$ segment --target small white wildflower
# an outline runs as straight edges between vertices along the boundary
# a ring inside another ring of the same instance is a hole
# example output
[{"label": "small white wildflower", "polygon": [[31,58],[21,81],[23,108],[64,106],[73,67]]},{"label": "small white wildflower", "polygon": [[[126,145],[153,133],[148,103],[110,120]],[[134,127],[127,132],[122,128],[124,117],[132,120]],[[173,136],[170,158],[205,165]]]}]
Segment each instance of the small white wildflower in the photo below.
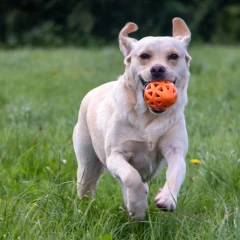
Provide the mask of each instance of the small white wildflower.
[{"label": "small white wildflower", "polygon": [[61,161],[63,164],[67,164],[67,160],[66,159],[62,159]]}]

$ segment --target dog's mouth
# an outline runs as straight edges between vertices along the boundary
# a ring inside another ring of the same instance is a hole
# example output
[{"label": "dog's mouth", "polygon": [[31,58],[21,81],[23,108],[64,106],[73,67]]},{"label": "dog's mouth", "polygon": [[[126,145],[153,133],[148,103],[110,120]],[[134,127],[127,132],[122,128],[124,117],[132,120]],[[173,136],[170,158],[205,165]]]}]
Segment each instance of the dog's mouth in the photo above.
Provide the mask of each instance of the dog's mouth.
[{"label": "dog's mouth", "polygon": [[165,112],[167,111],[165,110],[160,110],[162,111],[154,109],[150,107],[149,108],[149,109],[152,113],[157,114],[161,114]]},{"label": "dog's mouth", "polygon": [[162,81],[167,80],[171,82],[175,85],[177,80],[176,76],[174,79],[175,80],[170,81],[172,80],[166,79],[160,79],[154,80],[147,82],[143,79],[141,75],[138,76],[140,81],[142,84],[144,88],[145,89],[147,85],[151,82],[156,81]]},{"label": "dog's mouth", "polygon": [[[143,94],[144,96],[144,91],[147,86],[150,82],[157,81],[163,81],[167,79],[162,79],[154,80],[147,82],[143,79],[141,75],[138,76],[140,81],[142,84],[144,89],[143,90]],[[165,110],[157,110],[150,107],[149,108],[150,112],[154,114],[161,114],[167,111],[167,109]],[[173,81],[171,81],[175,86],[177,79],[176,77],[175,77]]]}]

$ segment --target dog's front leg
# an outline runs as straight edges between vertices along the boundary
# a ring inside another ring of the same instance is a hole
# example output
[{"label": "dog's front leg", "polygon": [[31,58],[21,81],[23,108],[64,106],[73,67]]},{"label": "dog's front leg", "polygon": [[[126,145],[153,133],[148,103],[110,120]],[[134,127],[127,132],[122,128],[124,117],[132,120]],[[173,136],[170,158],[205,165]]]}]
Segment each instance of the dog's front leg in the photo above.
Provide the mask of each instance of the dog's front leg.
[{"label": "dog's front leg", "polygon": [[156,206],[164,210],[171,211],[176,208],[177,197],[181,186],[184,180],[186,172],[186,168],[185,157],[187,152],[188,146],[187,132],[186,131],[184,118],[183,120],[170,129],[170,130],[162,139],[160,143],[160,150],[163,156],[166,161],[168,166],[166,174],[166,181],[164,187],[160,189],[155,199]]},{"label": "dog's front leg", "polygon": [[107,159],[106,164],[108,169],[113,175],[119,179],[124,186],[125,190],[125,203],[127,207],[130,216],[134,217],[135,219],[140,220],[144,218],[148,205],[147,199],[148,191],[146,185],[142,182],[141,177],[137,170],[130,165],[127,161],[125,156],[122,153],[112,152]]},{"label": "dog's front leg", "polygon": [[181,186],[184,180],[185,175],[186,171],[186,165],[183,157],[179,154],[173,154],[167,159],[168,169],[167,167],[166,177],[166,181],[164,187],[160,189],[155,199],[155,202],[157,207],[162,209],[163,210],[171,211],[175,209],[176,207],[177,197]]}]

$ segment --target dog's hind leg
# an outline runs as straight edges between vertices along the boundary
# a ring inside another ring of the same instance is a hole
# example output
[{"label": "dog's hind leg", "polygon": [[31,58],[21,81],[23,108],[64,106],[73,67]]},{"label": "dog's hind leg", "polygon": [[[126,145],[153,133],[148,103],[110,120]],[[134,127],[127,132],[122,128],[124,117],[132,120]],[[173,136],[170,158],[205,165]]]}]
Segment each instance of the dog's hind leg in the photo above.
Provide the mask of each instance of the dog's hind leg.
[{"label": "dog's hind leg", "polygon": [[81,199],[84,195],[93,196],[96,187],[99,179],[104,169],[95,152],[92,145],[91,139],[89,133],[87,129],[87,125],[80,121],[79,121],[75,127],[73,135],[73,140],[74,148],[76,155],[78,163],[77,178],[77,184],[78,194]]}]

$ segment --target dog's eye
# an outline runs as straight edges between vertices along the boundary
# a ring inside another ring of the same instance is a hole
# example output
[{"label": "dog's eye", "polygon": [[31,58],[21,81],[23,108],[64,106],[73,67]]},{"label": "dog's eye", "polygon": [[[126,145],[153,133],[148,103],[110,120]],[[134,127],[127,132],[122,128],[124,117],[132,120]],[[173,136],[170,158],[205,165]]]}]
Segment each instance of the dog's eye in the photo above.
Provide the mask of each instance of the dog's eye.
[{"label": "dog's eye", "polygon": [[168,59],[175,60],[179,57],[178,56],[177,54],[172,54],[170,55],[169,55]]},{"label": "dog's eye", "polygon": [[151,56],[145,53],[143,54],[141,54],[140,57],[141,59],[146,60],[144,59],[149,59],[150,57]]}]

